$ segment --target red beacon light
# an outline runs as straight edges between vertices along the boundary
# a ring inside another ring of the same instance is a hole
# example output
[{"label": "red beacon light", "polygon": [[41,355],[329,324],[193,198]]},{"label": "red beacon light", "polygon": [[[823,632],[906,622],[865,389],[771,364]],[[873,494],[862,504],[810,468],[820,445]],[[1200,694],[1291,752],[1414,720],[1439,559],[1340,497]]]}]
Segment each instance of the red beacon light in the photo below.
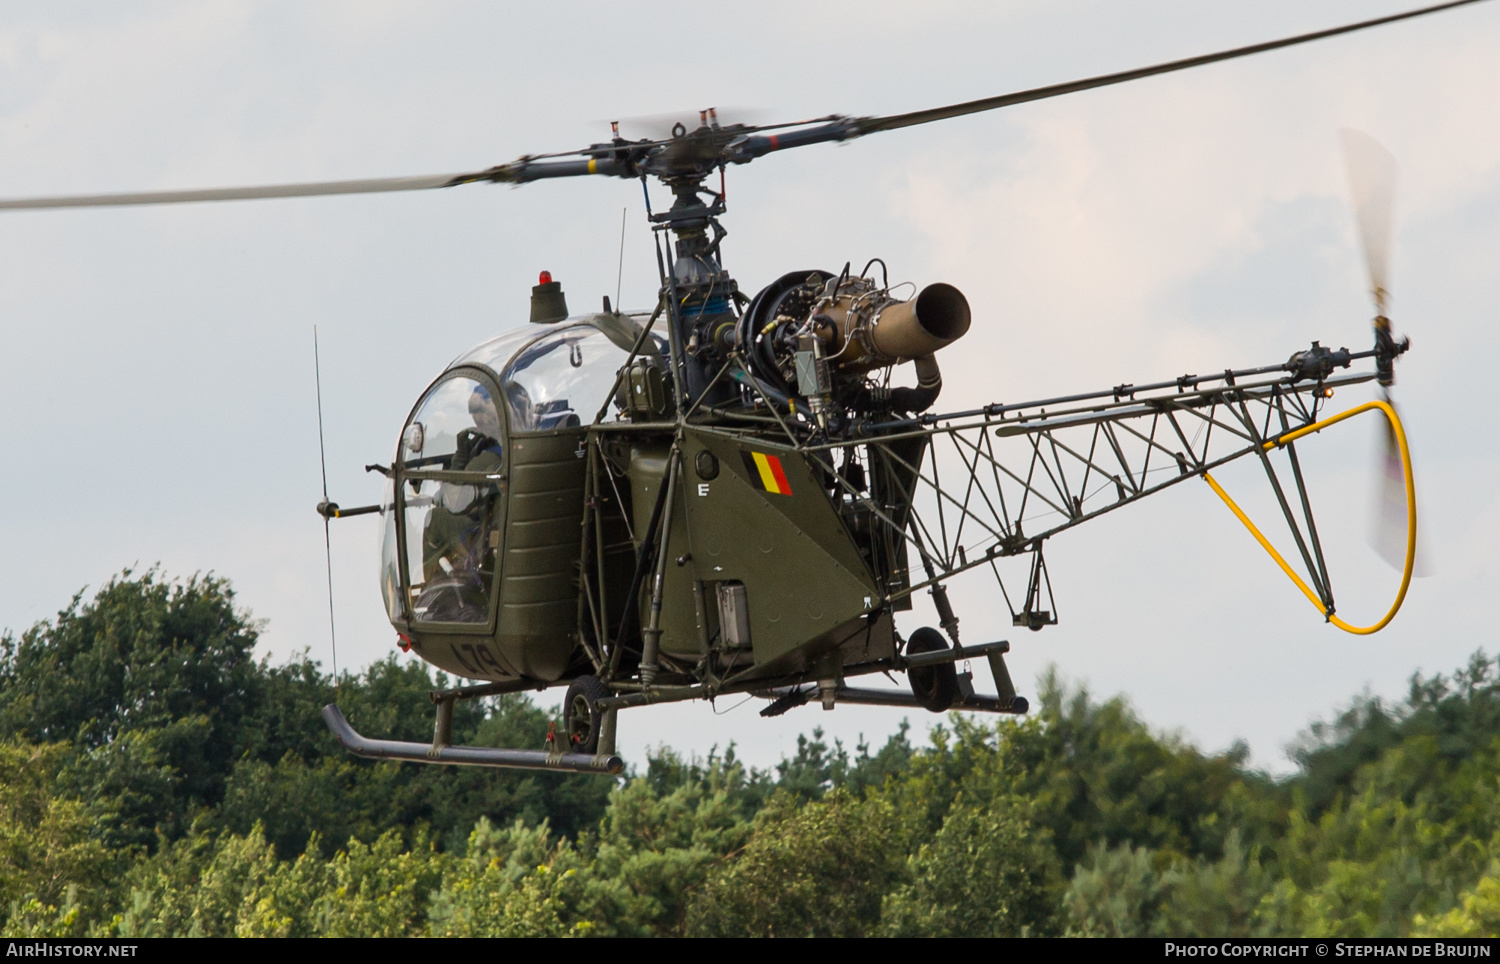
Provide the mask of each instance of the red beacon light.
[{"label": "red beacon light", "polygon": [[532,289],[530,321],[534,323],[552,323],[564,320],[569,316],[566,301],[560,283],[554,281],[550,271],[544,270],[539,273],[539,283]]}]

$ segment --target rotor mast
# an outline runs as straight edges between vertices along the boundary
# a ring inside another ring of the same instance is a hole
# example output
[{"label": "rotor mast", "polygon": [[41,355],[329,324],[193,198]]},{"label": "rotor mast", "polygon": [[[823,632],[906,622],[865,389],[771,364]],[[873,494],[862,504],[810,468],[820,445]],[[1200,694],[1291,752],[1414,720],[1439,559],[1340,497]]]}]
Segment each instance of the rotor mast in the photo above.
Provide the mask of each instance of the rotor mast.
[{"label": "rotor mast", "polygon": [[[737,283],[723,267],[719,248],[727,232],[718,219],[727,210],[723,185],[717,193],[704,187],[712,168],[657,176],[674,192],[673,204],[666,211],[648,214],[655,230],[672,235],[667,246],[658,245],[658,262],[661,284],[660,296],[668,305],[672,336],[673,368],[679,380],[679,405],[682,410],[701,399],[711,405],[734,396],[733,382],[725,383],[708,398],[719,362],[734,347],[735,303],[740,297]],[[705,123],[700,132],[717,130]],[[706,121],[714,113],[710,110],[702,112]]]}]

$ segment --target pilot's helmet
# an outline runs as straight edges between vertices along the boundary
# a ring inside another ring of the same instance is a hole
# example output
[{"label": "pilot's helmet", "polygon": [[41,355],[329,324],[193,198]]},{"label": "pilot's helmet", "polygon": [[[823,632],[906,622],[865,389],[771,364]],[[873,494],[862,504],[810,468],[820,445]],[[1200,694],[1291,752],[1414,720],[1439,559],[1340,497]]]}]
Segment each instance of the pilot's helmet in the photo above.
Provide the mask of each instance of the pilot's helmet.
[{"label": "pilot's helmet", "polygon": [[498,440],[501,435],[501,425],[499,415],[491,395],[487,388],[481,384],[476,384],[468,403],[468,410],[476,428],[484,435]]}]

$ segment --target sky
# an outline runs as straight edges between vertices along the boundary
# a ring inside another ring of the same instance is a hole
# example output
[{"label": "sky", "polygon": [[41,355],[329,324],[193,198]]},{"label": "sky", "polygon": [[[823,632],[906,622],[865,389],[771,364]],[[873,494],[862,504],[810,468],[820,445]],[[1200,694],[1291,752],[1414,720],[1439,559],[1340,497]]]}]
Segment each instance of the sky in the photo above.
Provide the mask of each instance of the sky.
[{"label": "sky", "polygon": [[[1412,441],[1430,577],[1416,581],[1396,622],[1373,638],[1328,627],[1204,485],[1181,486],[1056,538],[1047,549],[1061,623],[1036,635],[1015,629],[985,576],[952,586],[966,639],[1011,638],[1011,671],[1025,695],[1046,667],[1101,697],[1124,694],[1148,722],[1213,752],[1245,740],[1256,765],[1284,773],[1288,743],[1361,692],[1399,698],[1411,674],[1445,672],[1497,644],[1489,613],[1500,567],[1500,460],[1489,380],[1500,298],[1500,4],[1483,4],[1290,50],[928,126],[770,156],[728,173],[726,264],[749,292],[788,271],[884,258],[894,279],[957,284],[975,309],[972,333],[941,357],[949,410],[1279,361],[1311,341],[1366,348],[1370,310],[1336,132],[1354,126],[1379,139],[1399,161],[1391,317],[1414,341],[1395,388]],[[0,625],[19,632],[126,569],[226,576],[262,627],[264,654],[330,659],[312,339],[319,332],[330,497],[347,506],[377,501],[380,481],[361,466],[388,461],[410,406],[455,355],[527,319],[529,289],[543,268],[560,280],[576,313],[621,289],[626,308],[654,302],[655,265],[637,184],[601,178],[402,194],[0,215],[0,445],[14,460],[0,524]],[[0,197],[261,184],[476,170],[529,153],[574,149],[608,137],[608,121],[717,108],[759,121],[903,112],[1172,59],[1397,12],[1392,0],[941,3],[587,4],[361,3],[8,3],[0,13]],[[897,709],[809,707],[769,721],[731,700],[637,711],[621,719],[621,750],[635,763],[660,743],[695,754],[734,742],[743,759],[768,766],[817,725],[846,744],[882,742],[907,716]],[[1375,426],[1356,423],[1322,435],[1303,453],[1343,615],[1358,623],[1385,611],[1398,579],[1364,541],[1373,489]],[[378,522],[365,516],[333,525],[333,590],[341,668],[362,666],[394,650],[377,592]],[[1255,466],[1233,465],[1218,477],[1260,519],[1273,505]],[[902,628],[936,622],[920,603]],[[918,735],[938,717],[910,717]]]}]

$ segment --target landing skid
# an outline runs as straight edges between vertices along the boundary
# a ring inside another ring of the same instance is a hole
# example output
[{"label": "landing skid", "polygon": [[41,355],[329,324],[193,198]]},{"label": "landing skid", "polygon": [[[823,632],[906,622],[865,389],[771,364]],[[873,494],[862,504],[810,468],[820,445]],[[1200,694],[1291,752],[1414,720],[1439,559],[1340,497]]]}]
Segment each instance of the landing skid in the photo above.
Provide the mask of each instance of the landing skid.
[{"label": "landing skid", "polygon": [[414,742],[369,739],[355,731],[336,704],[327,704],[322,711],[324,720],[340,744],[353,755],[364,758],[394,760],[421,763],[586,773],[618,774],[624,771],[623,759],[614,754],[551,753],[547,751],[446,745],[435,741],[432,745]]},{"label": "landing skid", "polygon": [[[729,692],[749,692],[773,701],[760,714],[773,717],[816,699],[828,710],[840,703],[940,710],[959,710],[1021,715],[1029,710],[1028,700],[1016,695],[1003,659],[1010,643],[1004,641],[910,653],[881,664],[868,664],[857,669],[867,674],[889,668],[910,673],[937,667],[951,667],[960,659],[987,657],[1000,693],[993,696],[974,692],[971,673],[953,674],[952,689],[939,705],[902,691],[847,686],[840,677],[809,682],[805,676],[767,680],[745,680],[729,686],[659,686],[590,699],[591,711],[602,714],[598,753],[463,746],[451,745],[454,701],[531,688],[535,681],[508,681],[434,692],[430,694],[437,711],[432,743],[370,739],[356,732],[336,704],[327,704],[322,711],[323,719],[341,746],[356,757],[444,765],[456,765],[582,773],[620,774],[625,765],[613,749],[615,716],[619,709],[661,703],[706,699]],[[568,736],[552,731],[547,738],[550,747],[568,746]]]}]

